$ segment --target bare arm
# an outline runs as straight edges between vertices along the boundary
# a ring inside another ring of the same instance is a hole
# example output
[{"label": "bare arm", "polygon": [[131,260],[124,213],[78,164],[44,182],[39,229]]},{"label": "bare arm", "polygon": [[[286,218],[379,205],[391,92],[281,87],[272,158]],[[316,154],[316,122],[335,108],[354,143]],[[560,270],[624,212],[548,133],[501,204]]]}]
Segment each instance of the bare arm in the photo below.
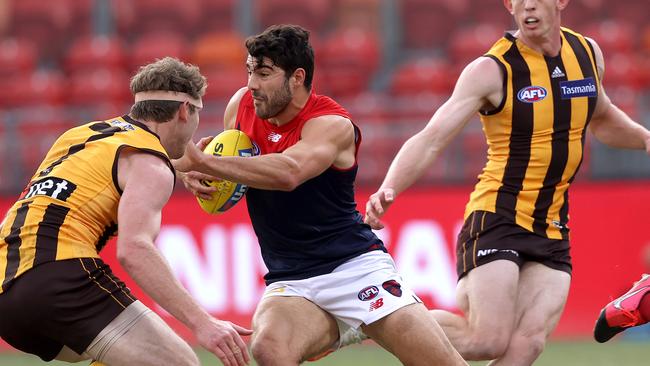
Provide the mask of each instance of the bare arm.
[{"label": "bare arm", "polygon": [[650,132],[640,124],[634,121],[624,112],[611,102],[602,85],[602,81],[604,77],[604,60],[602,52],[597,43],[593,40],[589,39],[594,48],[601,86],[600,93],[594,114],[590,122],[589,129],[599,141],[607,145],[618,148],[637,149],[645,149],[650,155]]},{"label": "bare arm", "polygon": [[383,228],[380,219],[396,195],[404,191],[422,176],[435,160],[439,154],[462,129],[475,113],[487,105],[495,106],[499,105],[502,97],[502,76],[498,66],[492,59],[482,57],[469,64],[463,71],[458,80],[455,89],[450,98],[437,110],[424,129],[406,141],[393,161],[381,186],[377,192],[371,196],[366,208],[366,222],[376,229]]},{"label": "bare arm", "polygon": [[192,169],[205,174],[245,184],[252,187],[261,189],[291,191],[304,182],[320,174],[333,164],[345,168],[351,166],[354,162],[354,129],[352,124],[348,119],[338,116],[329,115],[315,118],[307,122],[303,128],[300,141],[283,152],[253,157],[221,157],[202,154],[198,148],[188,145],[186,152],[186,157]]},{"label": "bare arm", "polygon": [[[167,262],[153,244],[158,234],[161,223],[161,211],[171,195],[173,184],[173,174],[163,160],[153,155],[131,151],[125,151],[120,155],[118,169],[118,179],[123,191],[118,210],[118,227],[117,258],[129,274],[149,296],[171,314],[192,330],[201,344],[221,358],[234,352],[233,346],[237,345],[243,352],[246,346],[238,333],[249,334],[246,330],[232,325],[228,322],[219,321],[210,316],[187,292],[173,274]],[[242,361],[233,364],[246,364]]]}]

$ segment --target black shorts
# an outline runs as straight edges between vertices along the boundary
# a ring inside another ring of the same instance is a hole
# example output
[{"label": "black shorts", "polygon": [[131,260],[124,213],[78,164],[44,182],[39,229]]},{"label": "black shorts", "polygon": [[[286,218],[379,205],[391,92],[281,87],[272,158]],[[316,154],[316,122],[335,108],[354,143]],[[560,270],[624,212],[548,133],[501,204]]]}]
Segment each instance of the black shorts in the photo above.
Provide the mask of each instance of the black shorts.
[{"label": "black shorts", "polygon": [[9,288],[0,295],[0,337],[12,346],[22,351],[36,355],[45,361],[50,361],[56,357],[64,345],[80,354],[84,352],[97,335],[135,299],[123,282],[113,275],[109,267],[99,259],[87,258],[79,258],[45,263],[29,270],[14,280]]},{"label": "black shorts", "polygon": [[456,249],[457,259],[457,274],[459,280],[472,269],[490,262],[503,259],[513,261],[520,267],[527,261],[538,262],[550,268],[566,272],[571,276],[572,266],[570,252],[570,245],[568,240],[550,239],[531,232],[502,216],[494,213],[483,211],[475,211],[465,221],[458,238]]}]

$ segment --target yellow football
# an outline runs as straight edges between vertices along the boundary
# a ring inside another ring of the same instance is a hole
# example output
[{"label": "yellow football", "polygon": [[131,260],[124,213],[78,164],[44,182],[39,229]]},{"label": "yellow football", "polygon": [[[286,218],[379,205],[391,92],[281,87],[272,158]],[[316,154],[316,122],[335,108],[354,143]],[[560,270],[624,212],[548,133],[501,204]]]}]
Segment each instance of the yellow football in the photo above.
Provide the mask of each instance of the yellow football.
[{"label": "yellow football", "polygon": [[[224,212],[232,207],[243,198],[248,188],[246,185],[225,180],[211,181],[204,180],[200,183],[209,186],[217,187],[219,191],[212,193],[212,200],[205,200],[197,197],[198,203],[203,210],[211,214],[219,214]],[[246,157],[256,155],[256,149],[248,136],[244,132],[234,129],[224,131],[215,137],[205,148],[203,153],[219,156],[239,156]]]}]

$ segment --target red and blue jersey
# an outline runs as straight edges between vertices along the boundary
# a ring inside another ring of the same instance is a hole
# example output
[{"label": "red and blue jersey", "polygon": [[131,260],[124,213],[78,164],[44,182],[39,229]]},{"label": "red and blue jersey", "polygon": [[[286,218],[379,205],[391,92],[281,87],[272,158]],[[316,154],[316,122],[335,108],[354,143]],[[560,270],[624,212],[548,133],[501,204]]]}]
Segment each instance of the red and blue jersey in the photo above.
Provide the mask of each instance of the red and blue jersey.
[{"label": "red and blue jersey", "polygon": [[[305,182],[290,192],[249,188],[246,196],[249,214],[261,248],[262,257],[269,271],[265,276],[266,284],[278,281],[303,279],[329,273],[345,261],[372,250],[386,250],[382,242],[362,220],[354,199],[354,184],[358,168],[357,162],[350,169],[339,169],[332,166],[319,175]],[[261,154],[280,153],[300,141],[302,128],[307,121],[325,115],[337,115],[350,119],[348,112],[329,97],[311,94],[308,101],[296,117],[282,126],[276,126],[256,116],[250,90],[243,95],[238,109],[236,128],[246,133],[259,148]],[[357,152],[361,141],[360,131],[355,124],[355,141]]]}]

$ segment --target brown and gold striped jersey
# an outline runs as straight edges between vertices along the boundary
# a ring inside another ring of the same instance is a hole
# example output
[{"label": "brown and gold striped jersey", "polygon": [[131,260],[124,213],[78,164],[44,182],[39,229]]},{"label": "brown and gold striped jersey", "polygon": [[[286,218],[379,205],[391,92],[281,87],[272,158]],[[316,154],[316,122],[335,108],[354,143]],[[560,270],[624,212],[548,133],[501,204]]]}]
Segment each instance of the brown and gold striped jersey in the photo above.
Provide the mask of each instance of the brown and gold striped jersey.
[{"label": "brown and gold striped jersey", "polygon": [[509,33],[495,43],[485,56],[494,60],[500,67],[504,76],[504,96],[501,104],[494,111],[481,111],[481,120],[488,144],[488,161],[471,196],[465,212],[466,219],[473,211],[481,210],[496,213],[511,219],[519,225],[532,232],[554,239],[568,239],[568,189],[582,163],[586,128],[594,112],[600,87],[593,47],[585,37],[563,27],[561,33],[562,44],[560,54],[555,57],[548,57],[528,47]]},{"label": "brown and gold striped jersey", "polygon": [[117,212],[121,191],[117,179],[117,162],[121,150],[130,148],[158,155],[170,165],[168,156],[158,137],[143,124],[126,116],[108,120],[93,122],[68,130],[57,139],[18,200],[8,212],[0,229],[0,293],[6,290],[13,279],[37,265],[51,261],[87,257],[96,257],[109,238],[117,232]]}]

